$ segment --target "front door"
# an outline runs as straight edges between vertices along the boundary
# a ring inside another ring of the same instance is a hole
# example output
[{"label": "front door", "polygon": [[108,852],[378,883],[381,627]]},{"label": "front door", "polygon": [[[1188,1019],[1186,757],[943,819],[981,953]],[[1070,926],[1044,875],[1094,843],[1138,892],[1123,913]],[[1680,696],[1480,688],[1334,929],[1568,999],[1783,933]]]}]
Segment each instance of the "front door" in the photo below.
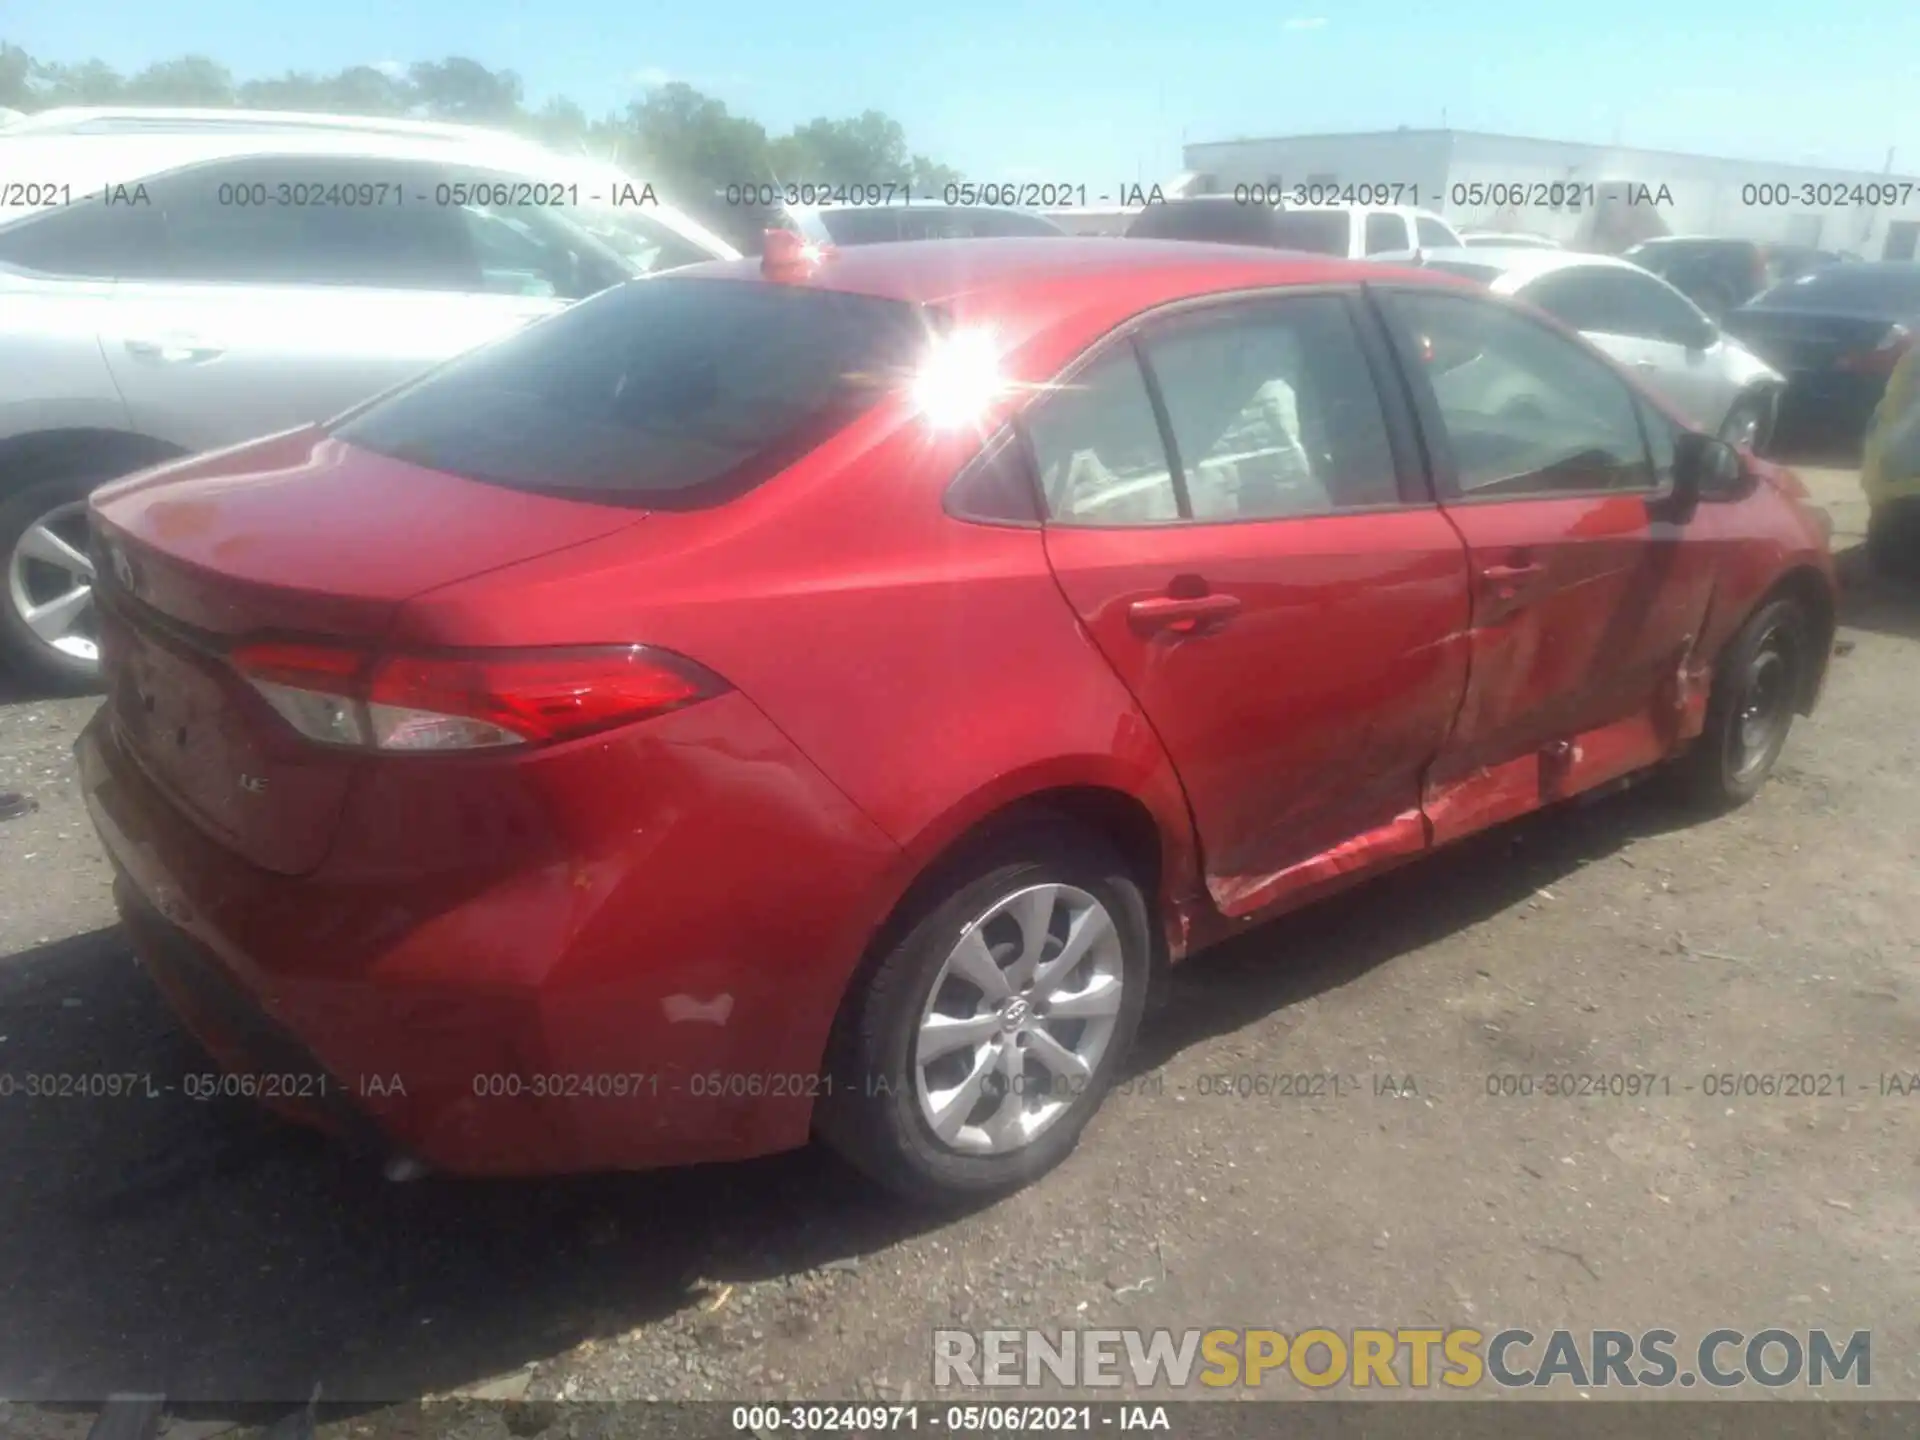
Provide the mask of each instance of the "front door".
[{"label": "front door", "polygon": [[1436,844],[1652,763],[1676,740],[1676,685],[1704,618],[1712,580],[1703,547],[1679,544],[1683,529],[1661,515],[1668,480],[1651,454],[1638,398],[1624,379],[1584,346],[1516,308],[1476,296],[1403,288],[1377,292],[1411,374],[1443,509],[1468,544],[1474,579],[1471,665],[1466,700],[1425,792]]},{"label": "front door", "polygon": [[1409,442],[1395,448],[1375,376],[1392,363],[1380,340],[1370,360],[1355,296],[1319,293],[1218,304],[1153,323],[1103,349],[1024,418],[1048,502],[1047,552],[1064,593],[1167,747],[1189,796],[1213,899],[1227,914],[1242,914],[1427,843],[1420,808],[1421,778],[1442,742],[1464,689],[1468,578],[1462,543],[1424,491]]}]

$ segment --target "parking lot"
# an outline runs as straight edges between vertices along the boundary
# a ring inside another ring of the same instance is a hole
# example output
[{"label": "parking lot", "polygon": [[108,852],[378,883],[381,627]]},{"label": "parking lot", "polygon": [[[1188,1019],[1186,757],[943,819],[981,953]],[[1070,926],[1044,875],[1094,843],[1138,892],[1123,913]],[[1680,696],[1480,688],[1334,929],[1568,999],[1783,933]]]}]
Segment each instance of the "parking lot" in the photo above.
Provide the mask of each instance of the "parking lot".
[{"label": "parking lot", "polygon": [[[1144,1033],[1129,1092],[1115,1095],[1061,1171],[993,1209],[947,1222],[906,1214],[815,1153],[709,1170],[538,1184],[387,1183],[318,1140],[232,1103],[195,1103],[166,1088],[204,1064],[136,969],[112,916],[107,873],[70,772],[68,746],[96,702],[12,693],[0,711],[0,790],[26,791],[38,808],[0,827],[0,1057],[13,1075],[100,1071],[153,1077],[138,1099],[0,1100],[0,1388],[19,1434],[83,1434],[89,1417],[29,1406],[150,1390],[224,1414],[239,1402],[392,1401],[465,1390],[497,1398],[925,1397],[935,1326],[1453,1326],[1871,1329],[1875,1396],[1920,1398],[1920,1091],[1903,1094],[1920,1065],[1920,598],[1873,580],[1858,548],[1864,513],[1848,471],[1805,470],[1834,518],[1849,594],[1827,696],[1756,803],[1701,825],[1642,789],[1500,830],[1205,955],[1177,975],[1168,1007]],[[1500,1077],[1628,1073],[1668,1077],[1654,1096],[1502,1094]],[[1263,1077],[1314,1072],[1358,1078],[1337,1096],[1284,1098]],[[1738,1093],[1745,1074],[1830,1076],[1811,1097]]]}]

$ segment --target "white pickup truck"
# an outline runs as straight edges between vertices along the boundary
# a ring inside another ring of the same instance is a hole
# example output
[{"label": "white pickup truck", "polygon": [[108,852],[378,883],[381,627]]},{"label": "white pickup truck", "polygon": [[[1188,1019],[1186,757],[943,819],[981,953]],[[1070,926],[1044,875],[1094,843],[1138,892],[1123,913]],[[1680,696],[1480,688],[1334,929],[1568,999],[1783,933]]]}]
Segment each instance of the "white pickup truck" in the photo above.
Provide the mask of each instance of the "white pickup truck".
[{"label": "white pickup truck", "polygon": [[1271,207],[1222,194],[1171,200],[1146,207],[1125,231],[1132,238],[1175,239],[1258,245],[1355,259],[1383,253],[1461,247],[1460,237],[1446,221],[1430,210],[1401,206],[1331,205]]}]

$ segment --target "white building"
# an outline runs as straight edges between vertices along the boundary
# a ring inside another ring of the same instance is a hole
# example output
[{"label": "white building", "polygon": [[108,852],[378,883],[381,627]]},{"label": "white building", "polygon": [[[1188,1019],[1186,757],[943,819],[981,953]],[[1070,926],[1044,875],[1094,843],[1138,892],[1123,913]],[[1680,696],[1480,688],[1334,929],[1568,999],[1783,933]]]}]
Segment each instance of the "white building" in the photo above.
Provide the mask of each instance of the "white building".
[{"label": "white building", "polygon": [[1461,130],[1404,128],[1390,131],[1206,142],[1184,147],[1185,168],[1204,177],[1201,189],[1229,194],[1238,186],[1279,186],[1290,202],[1301,186],[1310,202],[1415,204],[1438,211],[1459,227],[1527,231],[1592,248],[1614,250],[1656,234],[1701,234],[1810,245],[1873,259],[1914,259],[1920,238],[1920,179],[1893,174],[1729,159],[1653,150],[1552,141]]}]

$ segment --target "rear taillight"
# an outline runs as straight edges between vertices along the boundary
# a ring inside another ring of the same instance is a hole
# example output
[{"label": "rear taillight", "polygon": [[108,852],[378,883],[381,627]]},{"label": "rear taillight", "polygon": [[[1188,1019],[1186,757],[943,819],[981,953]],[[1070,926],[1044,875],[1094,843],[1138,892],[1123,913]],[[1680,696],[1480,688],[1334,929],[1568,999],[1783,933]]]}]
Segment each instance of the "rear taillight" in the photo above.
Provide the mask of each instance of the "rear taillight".
[{"label": "rear taillight", "polygon": [[1897,323],[1890,325],[1878,344],[1871,349],[1850,352],[1837,357],[1834,368],[1852,373],[1890,375],[1915,342],[1915,335],[1907,326]]},{"label": "rear taillight", "polygon": [[301,642],[265,641],[243,645],[229,656],[236,670],[295,731],[316,742],[396,752],[446,752],[545,744],[586,735],[678,709],[726,690],[726,682],[683,658],[642,645],[552,649],[480,650],[376,656],[364,650]]}]

